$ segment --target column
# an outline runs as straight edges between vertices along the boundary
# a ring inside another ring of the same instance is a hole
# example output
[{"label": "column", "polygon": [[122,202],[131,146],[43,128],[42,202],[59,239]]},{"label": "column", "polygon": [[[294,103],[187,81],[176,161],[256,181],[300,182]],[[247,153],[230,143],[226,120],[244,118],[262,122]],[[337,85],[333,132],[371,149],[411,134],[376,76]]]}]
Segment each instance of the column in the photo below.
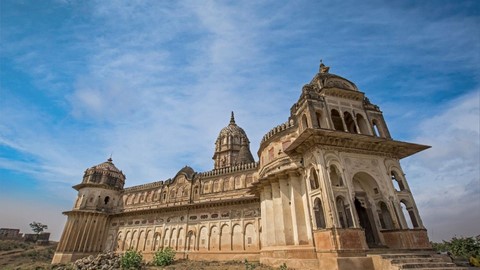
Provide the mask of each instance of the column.
[{"label": "column", "polygon": [[262,238],[262,242],[264,246],[268,246],[269,245],[267,235],[267,224],[266,219],[267,221],[266,212],[267,214],[266,203],[266,198],[265,191],[263,188],[260,193],[260,201],[261,213],[262,217],[261,220],[261,225],[263,232],[261,236]]},{"label": "column", "polygon": [[87,220],[83,229],[84,233],[83,233],[81,238],[80,243],[78,250],[82,252],[86,252],[88,241],[87,241],[90,235],[93,221],[93,217],[90,215],[88,215],[86,219]]},{"label": "column", "polygon": [[302,195],[301,179],[299,178],[297,173],[292,173],[288,176],[290,176],[290,181],[292,193],[292,203],[291,207],[292,211],[292,219],[297,229],[295,232],[294,236],[297,235],[297,242],[294,244],[308,244],[308,232],[307,228],[308,218],[306,218],[306,213],[305,209],[307,208],[302,199]]},{"label": "column", "polygon": [[[312,227],[310,213],[309,209],[308,196],[306,190],[305,182],[303,179],[299,178],[300,186],[300,193],[302,198],[304,209],[305,225],[306,223],[307,232],[312,232]],[[307,233],[307,238],[309,243],[312,243],[312,235],[311,233]]]},{"label": "column", "polygon": [[267,246],[271,246],[275,245],[276,241],[275,236],[275,231],[272,225],[274,225],[274,219],[272,194],[272,190],[271,185],[268,185],[264,187],[265,202],[265,209],[266,207],[265,216],[265,222],[266,226],[263,229],[265,233],[266,245]]},{"label": "column", "polygon": [[284,220],[282,205],[282,200],[280,192],[280,186],[279,182],[273,182],[271,183],[272,189],[273,205],[274,215],[274,223],[275,237],[276,245],[282,246],[286,245],[285,233]]},{"label": "column", "polygon": [[294,243],[293,230],[291,206],[291,199],[289,190],[290,186],[289,182],[286,176],[281,176],[279,180],[280,191],[281,199],[281,209],[282,211],[278,214],[282,216],[284,220],[283,225],[284,223],[284,229],[285,241],[286,245],[293,245]]}]

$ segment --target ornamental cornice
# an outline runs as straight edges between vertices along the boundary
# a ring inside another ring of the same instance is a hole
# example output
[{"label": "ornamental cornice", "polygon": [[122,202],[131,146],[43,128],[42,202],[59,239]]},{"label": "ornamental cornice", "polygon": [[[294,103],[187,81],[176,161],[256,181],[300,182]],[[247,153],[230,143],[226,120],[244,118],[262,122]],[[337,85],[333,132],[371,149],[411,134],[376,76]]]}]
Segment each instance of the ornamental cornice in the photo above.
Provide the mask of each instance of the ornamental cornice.
[{"label": "ornamental cornice", "polygon": [[356,153],[380,155],[396,159],[400,159],[424,150],[430,148],[430,146],[422,145],[399,141],[367,135],[350,133],[346,132],[323,129],[315,128],[306,128],[300,135],[284,152],[290,155],[304,153],[313,147],[318,146],[324,149],[330,149],[340,151],[344,151]]},{"label": "ornamental cornice", "polygon": [[198,209],[207,208],[227,206],[244,204],[253,203],[259,203],[260,201],[258,197],[250,196],[248,197],[231,199],[227,200],[220,200],[204,202],[184,203],[176,205],[161,205],[163,206],[155,205],[151,206],[147,208],[143,208],[131,209],[128,211],[124,211],[111,214],[111,217],[131,216],[138,215],[143,215],[160,213],[182,211]]}]

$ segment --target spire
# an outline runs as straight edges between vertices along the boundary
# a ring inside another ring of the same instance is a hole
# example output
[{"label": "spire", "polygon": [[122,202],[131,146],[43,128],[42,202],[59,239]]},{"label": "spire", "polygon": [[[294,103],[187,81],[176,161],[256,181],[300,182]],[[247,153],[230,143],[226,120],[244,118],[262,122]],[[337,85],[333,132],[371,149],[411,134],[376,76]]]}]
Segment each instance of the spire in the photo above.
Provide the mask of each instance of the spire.
[{"label": "spire", "polygon": [[235,124],[234,113],[232,110],[231,115],[230,124]]}]

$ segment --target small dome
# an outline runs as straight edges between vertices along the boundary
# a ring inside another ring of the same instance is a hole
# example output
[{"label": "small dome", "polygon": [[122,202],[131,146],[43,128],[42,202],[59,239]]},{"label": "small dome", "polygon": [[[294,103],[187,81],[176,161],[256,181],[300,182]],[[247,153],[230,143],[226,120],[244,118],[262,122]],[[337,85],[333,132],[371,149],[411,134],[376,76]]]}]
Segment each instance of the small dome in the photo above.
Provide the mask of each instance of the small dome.
[{"label": "small dome", "polygon": [[214,168],[216,169],[234,166],[239,164],[246,163],[254,162],[253,157],[250,152],[249,147],[250,142],[244,130],[235,123],[234,113],[232,111],[229,125],[222,129],[219,134],[216,140],[215,145],[215,152],[213,158],[215,163]]},{"label": "small dome", "polygon": [[111,158],[110,157],[107,161],[100,164],[94,166],[89,169],[100,170],[105,170],[113,172],[122,173],[113,163]]},{"label": "small dome", "polygon": [[348,90],[358,91],[357,86],[352,82],[340,76],[328,72],[330,68],[321,63],[319,73],[318,72],[309,84],[316,85],[320,88],[338,88]]},{"label": "small dome", "polygon": [[236,125],[234,117],[234,113],[232,111],[229,125],[223,128],[220,132],[217,138],[217,142],[223,138],[230,137],[230,136],[235,137],[237,137],[243,142],[249,143],[248,137],[243,129],[237,125]]},{"label": "small dome", "polygon": [[125,181],[125,176],[122,171],[117,168],[110,157],[106,162],[93,166],[85,171],[83,179],[83,183],[96,184],[106,185],[115,188],[119,189],[123,188]]},{"label": "small dome", "polygon": [[177,176],[181,174],[183,174],[187,177],[186,178],[191,180],[192,179],[194,174],[195,174],[195,171],[193,170],[194,169],[188,166],[186,166],[184,167],[176,174]]}]

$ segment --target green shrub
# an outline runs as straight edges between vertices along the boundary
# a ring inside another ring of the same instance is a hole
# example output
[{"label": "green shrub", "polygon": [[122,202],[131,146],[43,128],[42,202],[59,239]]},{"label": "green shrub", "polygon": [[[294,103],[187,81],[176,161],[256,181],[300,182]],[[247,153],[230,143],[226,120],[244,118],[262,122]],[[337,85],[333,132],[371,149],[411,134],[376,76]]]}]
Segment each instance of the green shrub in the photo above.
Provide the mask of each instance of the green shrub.
[{"label": "green shrub", "polygon": [[120,262],[122,269],[141,269],[143,257],[141,253],[135,250],[131,249],[128,249],[121,257]]},{"label": "green shrub", "polygon": [[279,270],[287,270],[288,268],[286,264],[287,263],[283,263],[279,268]]},{"label": "green shrub", "polygon": [[473,257],[473,256],[469,258],[469,261],[470,265],[477,267],[480,267],[480,257]]},{"label": "green shrub", "polygon": [[168,247],[163,250],[159,251],[158,251],[154,254],[153,263],[156,266],[166,266],[172,264],[174,260],[175,255],[175,251],[172,248]]},{"label": "green shrub", "polygon": [[244,262],[245,266],[245,269],[248,270],[254,270],[257,266],[256,264],[248,262],[248,261],[246,258]]}]

